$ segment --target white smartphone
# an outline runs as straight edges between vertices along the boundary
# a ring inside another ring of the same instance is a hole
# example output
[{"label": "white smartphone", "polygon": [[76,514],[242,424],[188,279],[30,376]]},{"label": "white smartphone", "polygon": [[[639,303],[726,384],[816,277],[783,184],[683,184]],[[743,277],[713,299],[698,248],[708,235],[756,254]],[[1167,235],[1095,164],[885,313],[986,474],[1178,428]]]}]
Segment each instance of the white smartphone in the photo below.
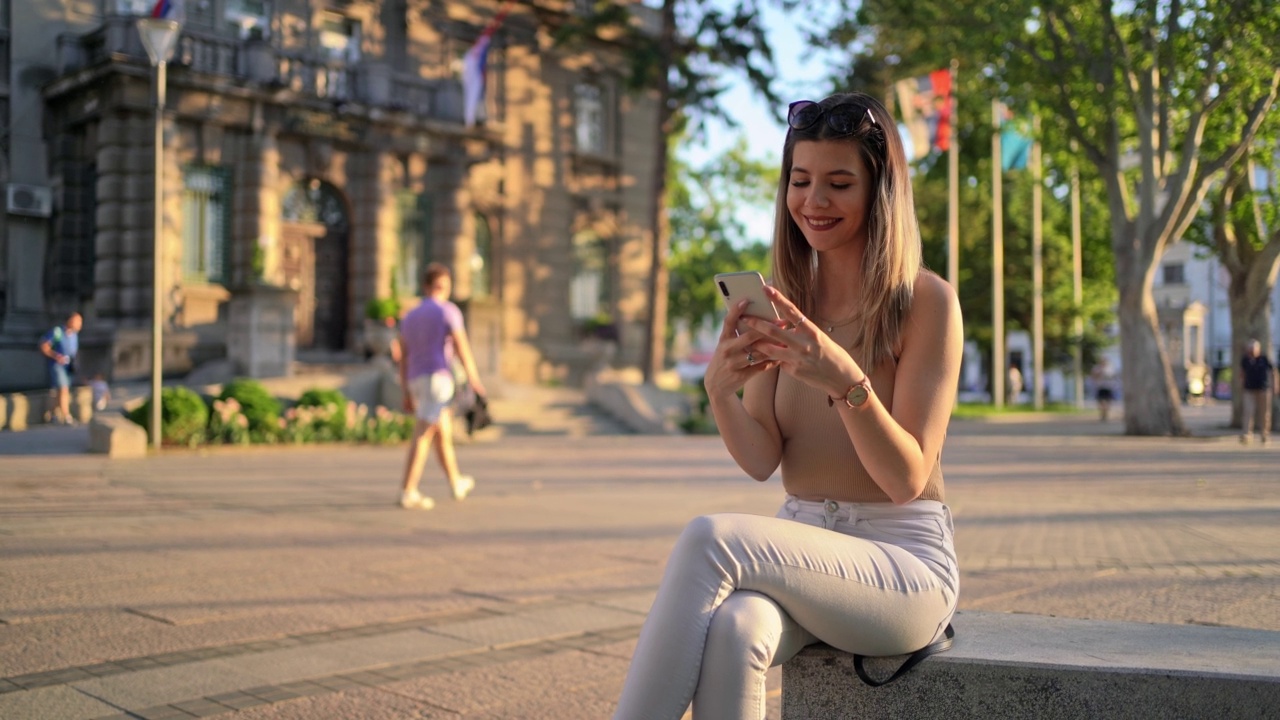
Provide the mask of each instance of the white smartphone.
[{"label": "white smartphone", "polygon": [[722,273],[715,275],[715,281],[727,309],[731,309],[744,299],[750,301],[744,314],[773,320],[780,318],[775,307],[765,294],[765,283],[760,273],[752,271]]}]

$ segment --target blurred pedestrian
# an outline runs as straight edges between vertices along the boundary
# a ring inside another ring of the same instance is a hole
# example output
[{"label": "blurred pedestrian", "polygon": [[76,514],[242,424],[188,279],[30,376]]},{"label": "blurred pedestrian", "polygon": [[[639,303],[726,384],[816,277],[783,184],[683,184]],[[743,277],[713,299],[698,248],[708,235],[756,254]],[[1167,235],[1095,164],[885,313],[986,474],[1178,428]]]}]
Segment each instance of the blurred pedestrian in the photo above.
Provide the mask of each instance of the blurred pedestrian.
[{"label": "blurred pedestrian", "polygon": [[1243,428],[1241,442],[1246,444],[1250,441],[1255,424],[1262,443],[1268,443],[1271,421],[1272,392],[1280,391],[1280,383],[1275,383],[1275,369],[1269,358],[1262,351],[1261,341],[1252,338],[1246,345],[1245,352],[1241,359],[1242,381],[1243,392],[1242,401]]},{"label": "blurred pedestrian", "polygon": [[451,364],[454,353],[460,360],[468,382],[478,395],[486,394],[477,370],[460,309],[449,300],[452,284],[450,270],[440,263],[432,263],[423,271],[423,301],[401,321],[400,361],[399,365],[405,411],[414,413],[416,422],[406,461],[400,505],[409,509],[431,509],[435,504],[433,499],[420,493],[418,486],[431,446],[436,449],[438,459],[456,500],[463,500],[475,486],[474,477],[459,474],[454,448],[451,404],[456,390]]},{"label": "blurred pedestrian", "polygon": [[780,468],[785,498],[775,517],[735,513],[705,515],[691,520],[676,544],[635,650],[614,719],[681,718],[692,701],[696,718],[763,718],[766,672],[814,641],[864,655],[894,655],[947,648],[949,623],[957,603],[958,575],[950,511],[944,503],[940,459],[959,380],[964,341],[959,302],[949,283],[921,267],[921,243],[911,190],[910,171],[894,119],[877,99],[854,92],[790,105],[776,204],[772,286],[764,291],[781,318],[748,317],[746,299],[729,309],[705,378],[711,409],[728,452],[747,475],[764,482]]},{"label": "blurred pedestrian", "polygon": [[1010,365],[1008,369],[1008,384],[1011,404],[1018,404],[1024,388],[1024,381],[1022,373],[1017,365]]},{"label": "blurred pedestrian", "polygon": [[82,327],[83,320],[81,314],[72,312],[64,323],[53,328],[42,337],[38,348],[47,359],[50,384],[50,393],[52,408],[49,421],[59,424],[71,425],[76,423],[70,412],[70,389],[75,373],[75,363],[78,353],[78,334]]},{"label": "blurred pedestrian", "polygon": [[1091,373],[1091,378],[1094,383],[1097,406],[1101,422],[1107,422],[1111,406],[1116,396],[1115,387],[1116,375],[1107,357],[1102,357],[1095,365]]},{"label": "blurred pedestrian", "polygon": [[92,393],[92,401],[95,412],[100,412],[105,410],[111,398],[110,388],[103,373],[96,373],[88,383]]}]

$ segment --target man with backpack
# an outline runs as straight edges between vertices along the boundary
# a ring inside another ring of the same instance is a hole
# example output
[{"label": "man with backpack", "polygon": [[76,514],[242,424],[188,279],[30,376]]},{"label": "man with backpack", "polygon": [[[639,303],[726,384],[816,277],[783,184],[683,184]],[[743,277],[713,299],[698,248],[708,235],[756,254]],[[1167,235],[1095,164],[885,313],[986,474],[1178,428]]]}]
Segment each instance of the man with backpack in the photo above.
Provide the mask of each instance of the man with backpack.
[{"label": "man with backpack", "polygon": [[78,335],[83,323],[82,316],[78,313],[72,313],[62,325],[56,326],[42,337],[39,347],[48,362],[51,394],[54,404],[51,415],[51,420],[56,423],[69,425],[75,422],[70,413],[70,388],[75,370],[75,360],[78,353]]}]

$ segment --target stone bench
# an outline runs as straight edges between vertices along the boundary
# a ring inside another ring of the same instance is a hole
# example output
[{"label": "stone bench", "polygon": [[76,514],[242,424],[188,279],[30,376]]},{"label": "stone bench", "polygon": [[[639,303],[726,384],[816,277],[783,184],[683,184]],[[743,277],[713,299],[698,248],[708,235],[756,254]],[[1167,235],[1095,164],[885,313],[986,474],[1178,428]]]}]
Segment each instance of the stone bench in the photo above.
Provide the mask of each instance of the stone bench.
[{"label": "stone bench", "polygon": [[[950,651],[930,657],[894,683],[876,689],[864,685],[854,672],[851,655],[820,644],[806,649],[782,666],[782,719],[787,720],[834,720],[857,717],[963,720],[1089,718],[1280,718],[1280,632],[1234,628],[1081,620],[1017,614],[962,612],[955,616],[956,641]],[[887,675],[876,671],[897,666],[871,661],[867,669],[875,677]]]},{"label": "stone bench", "polygon": [[94,453],[105,454],[110,458],[138,458],[147,456],[148,439],[146,430],[123,415],[114,413],[102,413],[94,416],[89,426],[89,452]]}]

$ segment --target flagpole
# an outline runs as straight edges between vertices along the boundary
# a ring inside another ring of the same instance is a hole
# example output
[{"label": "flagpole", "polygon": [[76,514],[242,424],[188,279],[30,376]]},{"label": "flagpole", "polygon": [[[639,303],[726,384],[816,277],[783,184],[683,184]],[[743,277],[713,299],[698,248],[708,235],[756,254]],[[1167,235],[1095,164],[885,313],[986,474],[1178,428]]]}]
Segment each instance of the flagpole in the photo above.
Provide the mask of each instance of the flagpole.
[{"label": "flagpole", "polygon": [[959,210],[958,187],[959,183],[958,138],[958,103],[957,82],[959,61],[953,57],[950,64],[951,80],[950,103],[951,107],[950,124],[950,143],[948,151],[949,214],[948,219],[948,278],[955,289],[959,291]]},{"label": "flagpole", "polygon": [[[1082,310],[1082,273],[1080,183],[1078,166],[1073,161],[1071,169],[1071,191],[1070,195],[1071,229],[1073,272],[1073,306],[1074,310],[1073,333],[1075,340],[1073,344],[1073,366],[1075,385],[1075,403],[1077,408],[1084,408],[1084,378],[1082,349],[1084,328]],[[1071,144],[1072,156],[1076,156],[1076,144],[1074,139]]]},{"label": "flagpole", "polygon": [[1042,162],[1040,138],[1040,120],[1037,114],[1032,120],[1033,142],[1031,152],[1033,187],[1032,203],[1033,207],[1032,247],[1033,271],[1033,402],[1035,410],[1042,410],[1044,406],[1044,376],[1043,261],[1043,243]]},{"label": "flagpole", "polygon": [[993,305],[992,327],[993,331],[992,350],[992,403],[997,409],[1004,406],[1005,375],[1004,308],[1003,266],[1004,260],[1003,237],[1002,178],[1001,140],[1000,133],[1002,103],[997,99],[992,99],[992,124],[993,128],[992,143],[992,253]]}]

